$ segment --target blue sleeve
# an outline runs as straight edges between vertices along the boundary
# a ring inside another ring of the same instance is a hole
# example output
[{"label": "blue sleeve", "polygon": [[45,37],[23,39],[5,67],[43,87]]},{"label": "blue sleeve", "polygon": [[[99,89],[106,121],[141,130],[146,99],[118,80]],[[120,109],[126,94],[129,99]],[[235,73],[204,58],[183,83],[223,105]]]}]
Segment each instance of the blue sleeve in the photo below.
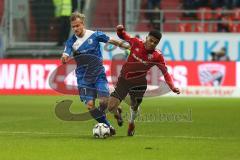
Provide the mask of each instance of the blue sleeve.
[{"label": "blue sleeve", "polygon": [[110,39],[109,36],[108,36],[104,33],[100,31],[96,31],[95,34],[96,32],[96,37],[99,42],[107,43],[109,40]]},{"label": "blue sleeve", "polygon": [[64,54],[66,54],[70,56],[71,56],[72,52],[72,42],[69,40],[68,39],[65,45]]}]

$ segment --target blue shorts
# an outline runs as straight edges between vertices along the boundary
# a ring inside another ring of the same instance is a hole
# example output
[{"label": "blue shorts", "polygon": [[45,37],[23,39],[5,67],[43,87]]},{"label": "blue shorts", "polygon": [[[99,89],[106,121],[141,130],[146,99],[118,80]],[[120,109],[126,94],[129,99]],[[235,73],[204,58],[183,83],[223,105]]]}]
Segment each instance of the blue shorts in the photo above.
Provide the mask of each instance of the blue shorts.
[{"label": "blue shorts", "polygon": [[90,100],[94,100],[98,97],[109,97],[110,94],[109,93],[108,80],[107,82],[106,76],[100,76],[96,81],[95,83],[87,83],[85,82],[81,79],[77,79],[78,84],[78,88],[81,101],[85,103],[86,105]]}]

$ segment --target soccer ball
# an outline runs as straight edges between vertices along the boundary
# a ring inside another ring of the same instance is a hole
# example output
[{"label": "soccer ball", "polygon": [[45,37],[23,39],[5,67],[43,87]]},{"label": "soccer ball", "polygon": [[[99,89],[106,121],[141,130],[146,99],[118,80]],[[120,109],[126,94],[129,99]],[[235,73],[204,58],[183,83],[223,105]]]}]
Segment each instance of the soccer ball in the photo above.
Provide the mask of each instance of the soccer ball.
[{"label": "soccer ball", "polygon": [[110,130],[109,126],[105,125],[107,124],[101,123],[99,123],[95,125],[93,129],[93,136],[96,138],[106,138],[110,136]]}]

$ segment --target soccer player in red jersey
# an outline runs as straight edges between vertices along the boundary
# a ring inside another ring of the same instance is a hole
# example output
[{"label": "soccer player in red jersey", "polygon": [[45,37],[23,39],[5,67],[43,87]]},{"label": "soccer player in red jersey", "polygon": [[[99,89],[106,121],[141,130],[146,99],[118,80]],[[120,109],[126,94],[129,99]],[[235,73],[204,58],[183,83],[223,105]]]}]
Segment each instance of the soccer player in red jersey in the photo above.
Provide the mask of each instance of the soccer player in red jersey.
[{"label": "soccer player in red jersey", "polygon": [[174,86],[172,79],[170,75],[167,71],[166,62],[165,64],[164,58],[161,52],[155,48],[161,40],[162,34],[158,31],[150,31],[144,42],[138,38],[134,38],[127,34],[122,24],[116,27],[117,31],[117,35],[122,39],[128,42],[131,46],[130,53],[126,63],[123,66],[114,91],[111,95],[109,99],[108,106],[109,111],[113,113],[115,118],[116,118],[119,126],[122,126],[123,121],[121,115],[121,111],[118,107],[122,100],[129,94],[131,100],[130,117],[128,129],[128,136],[133,136],[134,134],[135,126],[134,121],[136,117],[139,105],[140,105],[145,92],[147,88],[147,82],[146,77],[147,73],[150,69],[152,67],[156,65],[161,71],[163,75],[166,82],[171,90],[175,93],[180,94],[180,90]]}]

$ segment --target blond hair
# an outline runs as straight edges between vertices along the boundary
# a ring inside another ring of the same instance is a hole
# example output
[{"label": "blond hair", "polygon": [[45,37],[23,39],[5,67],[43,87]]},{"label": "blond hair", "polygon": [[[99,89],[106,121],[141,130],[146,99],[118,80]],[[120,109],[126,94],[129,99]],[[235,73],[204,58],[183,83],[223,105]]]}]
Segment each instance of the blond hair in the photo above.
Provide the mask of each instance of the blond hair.
[{"label": "blond hair", "polygon": [[70,21],[73,21],[77,19],[78,18],[82,20],[84,23],[85,19],[85,15],[80,13],[76,11],[77,12],[73,12],[70,18]]}]

